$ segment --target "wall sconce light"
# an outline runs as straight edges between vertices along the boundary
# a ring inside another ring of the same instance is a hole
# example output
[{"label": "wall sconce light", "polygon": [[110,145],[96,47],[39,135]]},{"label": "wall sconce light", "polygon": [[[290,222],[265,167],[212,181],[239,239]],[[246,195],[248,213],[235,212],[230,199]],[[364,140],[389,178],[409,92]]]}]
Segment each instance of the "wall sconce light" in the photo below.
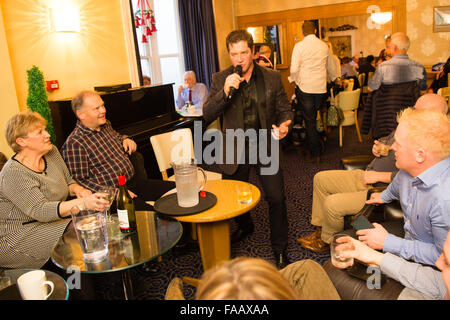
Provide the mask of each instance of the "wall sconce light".
[{"label": "wall sconce light", "polygon": [[372,13],[371,16],[371,20],[377,24],[382,25],[392,20],[392,12],[388,12],[380,12]]},{"label": "wall sconce light", "polygon": [[79,10],[73,5],[65,1],[58,1],[57,5],[50,9],[50,14],[52,29],[52,31],[57,32],[80,32],[80,17]]}]

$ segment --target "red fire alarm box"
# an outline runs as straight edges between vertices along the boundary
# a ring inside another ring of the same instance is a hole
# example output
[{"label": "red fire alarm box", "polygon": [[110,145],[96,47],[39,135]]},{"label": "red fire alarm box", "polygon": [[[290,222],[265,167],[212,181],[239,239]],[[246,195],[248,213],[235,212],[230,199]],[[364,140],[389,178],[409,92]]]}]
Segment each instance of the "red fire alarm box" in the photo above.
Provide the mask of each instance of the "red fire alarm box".
[{"label": "red fire alarm box", "polygon": [[58,80],[53,80],[49,81],[46,81],[46,89],[47,91],[51,91],[59,89],[59,85]]}]

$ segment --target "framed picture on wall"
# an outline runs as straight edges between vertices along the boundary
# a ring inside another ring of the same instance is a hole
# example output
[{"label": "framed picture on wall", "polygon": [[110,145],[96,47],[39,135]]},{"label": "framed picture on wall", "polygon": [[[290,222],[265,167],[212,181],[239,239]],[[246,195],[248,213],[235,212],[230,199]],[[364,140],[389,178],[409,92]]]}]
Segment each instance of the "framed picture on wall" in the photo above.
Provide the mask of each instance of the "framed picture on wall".
[{"label": "framed picture on wall", "polygon": [[434,7],[433,10],[433,32],[446,32],[450,31],[450,6],[440,6],[438,7]]},{"label": "framed picture on wall", "polygon": [[328,39],[332,46],[334,54],[338,56],[339,58],[348,57],[352,57],[352,38],[349,34],[348,36],[329,36]]}]

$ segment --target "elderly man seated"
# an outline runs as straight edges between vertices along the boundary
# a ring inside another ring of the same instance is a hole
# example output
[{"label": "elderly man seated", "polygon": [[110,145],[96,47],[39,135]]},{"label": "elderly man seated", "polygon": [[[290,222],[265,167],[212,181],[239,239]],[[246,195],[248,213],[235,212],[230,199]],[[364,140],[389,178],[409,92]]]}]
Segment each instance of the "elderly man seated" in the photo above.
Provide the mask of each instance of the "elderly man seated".
[{"label": "elderly man seated", "polygon": [[[368,190],[372,189],[375,183],[383,183],[387,184],[391,182],[395,176],[398,170],[395,165],[395,157],[393,151],[389,151],[387,156],[380,156],[380,148],[383,144],[376,140],[372,149],[375,159],[370,163],[365,171],[361,170],[332,170],[322,171],[316,174],[314,178],[313,189],[313,200],[311,224],[318,226],[315,232],[309,235],[301,237],[297,240],[306,249],[315,252],[324,252],[329,250],[329,238],[334,234],[343,230],[344,224],[344,217],[347,215],[353,215],[362,209],[365,203]],[[436,110],[446,114],[448,106],[442,97],[435,94],[426,94],[417,100],[415,109],[421,109]],[[381,139],[384,145],[389,146],[394,142],[395,131],[388,136]]]},{"label": "elderly man seated", "polygon": [[427,90],[426,77],[426,72],[423,65],[409,58],[407,54],[410,45],[410,41],[407,35],[401,32],[393,34],[390,41],[387,46],[392,57],[393,58],[380,64],[377,68],[372,78],[368,83],[368,87],[370,91],[377,90],[383,84],[391,84],[402,83],[412,81],[417,81],[421,90]]},{"label": "elderly man seated", "polygon": [[191,71],[187,71],[184,76],[184,84],[179,86],[178,91],[178,96],[176,100],[177,109],[181,109],[188,102],[195,106],[195,109],[201,111],[208,95],[208,90],[204,83],[198,83],[196,77],[195,72]]}]

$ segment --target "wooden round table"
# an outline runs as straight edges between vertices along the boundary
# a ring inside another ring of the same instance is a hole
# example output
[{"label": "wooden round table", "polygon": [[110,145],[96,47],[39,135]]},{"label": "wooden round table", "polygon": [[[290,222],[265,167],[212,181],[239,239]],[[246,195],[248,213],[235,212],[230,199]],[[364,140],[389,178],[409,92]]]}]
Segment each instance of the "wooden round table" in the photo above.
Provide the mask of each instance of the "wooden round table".
[{"label": "wooden round table", "polygon": [[230,259],[230,238],[229,219],[236,217],[249,211],[257,205],[261,196],[260,190],[255,186],[251,184],[252,194],[252,201],[247,204],[238,203],[236,185],[244,182],[233,180],[211,180],[206,183],[204,190],[213,193],[217,198],[217,202],[212,208],[196,214],[183,216],[172,216],[177,220],[183,222],[195,223],[197,227],[197,232],[199,245],[204,271],[205,271],[222,261]]}]

